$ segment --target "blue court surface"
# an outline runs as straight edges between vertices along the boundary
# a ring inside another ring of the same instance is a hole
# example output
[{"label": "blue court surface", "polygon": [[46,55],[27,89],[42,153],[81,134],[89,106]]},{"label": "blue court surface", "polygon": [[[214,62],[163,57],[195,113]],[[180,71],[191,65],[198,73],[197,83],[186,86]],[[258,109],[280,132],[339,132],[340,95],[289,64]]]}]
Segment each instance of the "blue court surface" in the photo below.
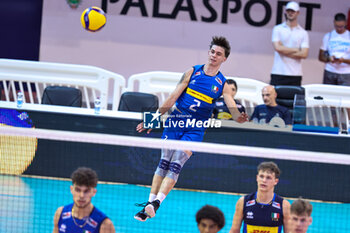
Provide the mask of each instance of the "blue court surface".
[{"label": "blue court surface", "polygon": [[[124,184],[108,184],[102,183],[97,186],[97,193],[93,200],[94,205],[105,212],[113,222],[117,232],[143,233],[154,232],[160,233],[179,232],[198,232],[195,217],[196,211],[206,204],[217,206],[224,212],[226,219],[226,226],[219,232],[229,232],[236,202],[240,196],[235,194],[178,190],[173,190],[165,200],[157,213],[156,217],[143,222],[139,222],[133,218],[134,214],[141,209],[133,204],[147,201],[150,188],[141,186]],[[0,175],[0,233],[42,233],[52,232],[53,226],[53,216],[57,207],[70,203],[72,198],[69,188],[71,181],[37,178]],[[314,208],[312,216],[313,222],[309,229],[308,233],[319,233],[350,232],[350,204],[312,202]]]}]

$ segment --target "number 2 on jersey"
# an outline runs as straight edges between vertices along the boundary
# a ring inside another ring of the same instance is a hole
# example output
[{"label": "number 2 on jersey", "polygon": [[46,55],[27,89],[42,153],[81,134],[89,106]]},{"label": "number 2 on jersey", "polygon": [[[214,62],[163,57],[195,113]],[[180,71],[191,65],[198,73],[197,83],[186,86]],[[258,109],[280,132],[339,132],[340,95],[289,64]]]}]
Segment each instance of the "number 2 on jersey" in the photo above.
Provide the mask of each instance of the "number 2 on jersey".
[{"label": "number 2 on jersey", "polygon": [[199,107],[201,103],[199,100],[195,99],[194,98],[194,102],[196,102],[196,104],[190,105],[189,109],[195,112],[198,110],[194,108],[197,107]]}]

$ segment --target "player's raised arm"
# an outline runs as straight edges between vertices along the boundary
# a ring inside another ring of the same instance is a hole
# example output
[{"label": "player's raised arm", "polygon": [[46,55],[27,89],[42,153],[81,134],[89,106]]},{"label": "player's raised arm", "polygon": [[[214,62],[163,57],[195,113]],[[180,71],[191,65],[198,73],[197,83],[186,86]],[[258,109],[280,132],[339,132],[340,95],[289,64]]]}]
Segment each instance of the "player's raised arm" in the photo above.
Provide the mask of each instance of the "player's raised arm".
[{"label": "player's raised arm", "polygon": [[193,72],[193,68],[191,68],[183,74],[180,80],[175,89],[167,98],[159,109],[159,111],[162,115],[168,111],[175,103],[180,96],[187,87],[189,83],[190,79],[191,76]]},{"label": "player's raised arm", "polygon": [[[168,97],[164,102],[160,108],[158,110],[161,115],[162,115],[168,111],[175,103],[180,96],[187,87],[189,83],[190,78],[193,72],[193,68],[191,68],[183,74],[179,82],[174,90]],[[139,133],[144,131],[143,122],[142,122],[137,125],[136,130]],[[147,133],[151,133],[149,132],[153,129],[149,129],[148,128]]]}]

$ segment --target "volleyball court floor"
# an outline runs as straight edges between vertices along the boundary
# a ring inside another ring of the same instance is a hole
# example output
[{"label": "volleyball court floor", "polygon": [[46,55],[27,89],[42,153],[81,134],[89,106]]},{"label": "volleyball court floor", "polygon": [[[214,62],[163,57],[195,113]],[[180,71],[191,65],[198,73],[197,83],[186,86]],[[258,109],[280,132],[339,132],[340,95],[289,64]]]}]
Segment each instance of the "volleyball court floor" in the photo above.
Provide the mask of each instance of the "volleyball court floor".
[{"label": "volleyball court floor", "polygon": [[[220,232],[229,232],[236,202],[241,195],[180,190],[173,190],[167,197],[158,211],[156,217],[141,223],[132,217],[141,209],[133,204],[147,200],[151,188],[136,185],[120,184],[107,184],[103,183],[97,185],[97,194],[92,200],[93,204],[107,214],[113,222],[116,228],[116,232],[123,233],[147,233],[178,232],[185,233],[198,232],[195,217],[196,211],[206,204],[217,206],[223,211],[226,219],[226,225]],[[38,178],[0,175],[0,233],[41,233],[52,232],[53,226],[53,215],[58,207],[73,202],[69,187],[72,181]],[[312,216],[313,222],[309,229],[308,233],[323,233],[350,232],[350,204],[342,204],[318,202],[312,202],[314,208]]]}]

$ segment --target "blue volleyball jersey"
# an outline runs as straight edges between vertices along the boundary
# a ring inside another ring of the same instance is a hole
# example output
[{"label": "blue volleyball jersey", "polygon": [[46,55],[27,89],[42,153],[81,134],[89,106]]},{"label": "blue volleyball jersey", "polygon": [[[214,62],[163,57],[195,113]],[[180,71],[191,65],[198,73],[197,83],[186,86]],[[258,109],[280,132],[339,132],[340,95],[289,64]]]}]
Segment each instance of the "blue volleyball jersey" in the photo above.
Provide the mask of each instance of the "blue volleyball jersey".
[{"label": "blue volleyball jersey", "polygon": [[183,114],[189,115],[193,118],[205,120],[211,117],[212,111],[215,106],[215,100],[219,98],[222,94],[223,89],[226,79],[220,72],[214,76],[209,76],[205,74],[203,69],[204,65],[196,65],[191,76],[188,86],[177,100],[176,105],[177,109]]},{"label": "blue volleyball jersey", "polygon": [[[59,232],[62,233],[99,233],[101,224],[107,217],[107,216],[95,207],[93,209],[89,217],[82,219],[75,218],[76,225],[74,222],[72,216],[72,211],[73,203],[63,207],[61,215],[58,224]],[[79,225],[81,226],[76,226]],[[82,226],[84,227],[79,227]]]},{"label": "blue volleyball jersey", "polygon": [[282,208],[283,198],[275,194],[272,201],[268,204],[258,203],[256,200],[256,193],[252,193],[244,197],[243,218],[244,224],[243,229],[243,233],[263,233],[261,232],[268,233],[281,233],[283,224],[283,210]]}]

